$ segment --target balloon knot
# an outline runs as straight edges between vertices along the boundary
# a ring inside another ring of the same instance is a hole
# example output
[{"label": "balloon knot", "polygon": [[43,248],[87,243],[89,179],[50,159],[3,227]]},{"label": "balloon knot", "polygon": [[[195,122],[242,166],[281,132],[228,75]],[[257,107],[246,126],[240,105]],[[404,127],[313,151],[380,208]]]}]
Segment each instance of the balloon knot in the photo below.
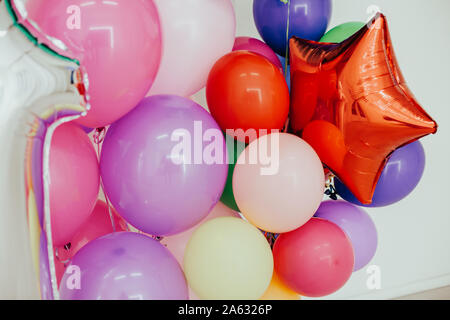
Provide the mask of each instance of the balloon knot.
[{"label": "balloon knot", "polygon": [[336,190],[333,185],[330,184],[326,190],[325,193],[325,195],[329,196],[330,199],[334,200],[338,200],[337,194]]}]

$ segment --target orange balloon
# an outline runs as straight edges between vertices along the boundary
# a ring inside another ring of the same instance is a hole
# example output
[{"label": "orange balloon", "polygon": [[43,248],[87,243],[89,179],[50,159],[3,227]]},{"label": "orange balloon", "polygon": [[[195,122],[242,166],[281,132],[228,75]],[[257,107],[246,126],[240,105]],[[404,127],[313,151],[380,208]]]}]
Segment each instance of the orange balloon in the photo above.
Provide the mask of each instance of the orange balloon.
[{"label": "orange balloon", "polygon": [[301,296],[297,293],[293,291],[284,284],[276,273],[274,272],[271,282],[269,286],[264,294],[259,300],[300,300]]},{"label": "orange balloon", "polygon": [[291,99],[290,129],[313,146],[323,162],[353,193],[363,204],[370,204],[372,199],[376,184],[390,154],[397,149],[437,130],[437,124],[422,108],[416,101],[407,86],[399,68],[394,53],[386,20],[382,14],[378,14],[370,23],[345,41],[337,44],[315,42],[293,37],[290,41],[291,82],[292,86]]},{"label": "orange balloon", "polygon": [[283,129],[286,122],[289,110],[289,90],[283,75],[277,67],[265,58],[257,54],[246,51],[236,51],[226,55],[216,62],[209,75],[206,91],[208,105],[212,115],[224,131],[227,129],[241,130],[256,129],[255,135],[245,137],[243,133],[229,134],[243,141],[250,142],[264,133],[258,130]]},{"label": "orange balloon", "polygon": [[329,122],[322,120],[316,120],[309,123],[304,129],[302,138],[312,146],[322,160],[327,158],[327,166],[333,167],[337,171],[341,169],[344,161],[347,150],[343,136],[340,130],[336,126]]}]

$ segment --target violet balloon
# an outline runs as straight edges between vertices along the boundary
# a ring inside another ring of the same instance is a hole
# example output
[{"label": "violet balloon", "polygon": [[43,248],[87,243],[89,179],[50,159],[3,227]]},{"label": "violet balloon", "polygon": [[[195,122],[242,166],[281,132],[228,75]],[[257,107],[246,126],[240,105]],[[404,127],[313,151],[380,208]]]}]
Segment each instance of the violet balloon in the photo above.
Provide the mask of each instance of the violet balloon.
[{"label": "violet balloon", "polygon": [[425,166],[425,153],[422,144],[417,141],[396,150],[392,155],[386,165],[382,173],[375,189],[372,204],[368,205],[364,205],[356,199],[356,198],[341,181],[335,178],[335,187],[338,194],[345,200],[357,205],[367,207],[384,207],[395,203],[405,198],[415,189],[422,177]]},{"label": "violet balloon", "polygon": [[315,215],[315,217],[322,218],[338,225],[348,236],[352,244],[354,252],[355,262],[353,271],[359,270],[368,264],[375,254],[378,240],[377,231],[374,223],[368,214],[363,209],[344,201],[324,201],[321,205]]},{"label": "violet balloon", "polygon": [[194,226],[206,217],[219,200],[225,185],[228,170],[226,146],[222,132],[212,116],[199,105],[189,99],[168,95],[160,95],[146,98],[131,112],[110,127],[104,140],[100,163],[100,169],[105,191],[113,205],[123,218],[138,229],[152,235],[166,236],[182,232]]},{"label": "violet balloon", "polygon": [[[66,272],[61,282],[60,291],[61,298],[65,300],[186,300],[188,296],[188,289],[182,269],[176,260],[162,244],[144,235],[130,232],[119,232],[110,234],[97,239],[84,246],[73,258],[67,270],[71,270],[71,265],[79,268],[79,279],[75,279],[76,273]],[[75,288],[79,280],[79,289]]]},{"label": "violet balloon", "polygon": [[331,9],[332,7],[331,0],[291,0],[287,1],[277,0],[254,0],[253,5],[253,10],[254,20],[259,33],[266,43],[279,55],[286,56],[287,42],[292,36],[318,41],[322,37],[326,30],[331,16]]}]

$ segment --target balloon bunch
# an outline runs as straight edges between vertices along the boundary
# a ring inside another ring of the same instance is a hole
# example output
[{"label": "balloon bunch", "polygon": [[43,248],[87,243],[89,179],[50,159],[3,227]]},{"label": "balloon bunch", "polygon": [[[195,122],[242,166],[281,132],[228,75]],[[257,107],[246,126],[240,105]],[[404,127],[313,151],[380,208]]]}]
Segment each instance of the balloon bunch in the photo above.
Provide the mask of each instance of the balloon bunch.
[{"label": "balloon bunch", "polygon": [[[325,34],[331,14],[331,0],[254,0],[254,20],[264,42],[248,37],[235,37],[235,16],[230,0],[158,0],[95,2],[89,5],[80,0],[34,0],[27,3],[28,14],[45,33],[64,42],[84,66],[89,82],[86,95],[90,109],[85,117],[58,127],[53,134],[50,150],[50,181],[51,233],[60,297],[65,299],[300,299],[300,295],[314,297],[331,294],[343,286],[354,272],[366,266],[377,250],[377,233],[373,220],[360,206],[385,206],[405,198],[419,182],[424,166],[424,151],[417,139],[436,131],[437,125],[418,104],[406,86],[394,56],[385,17],[379,13],[368,24],[352,23],[339,26]],[[328,174],[336,176],[335,189],[346,201],[323,201]],[[79,6],[82,13],[79,27],[67,28],[66,9],[69,4]],[[205,86],[209,112],[188,97]],[[97,152],[88,137],[89,128],[95,128]],[[104,192],[105,202],[98,200],[100,186]],[[277,54],[285,57],[284,67]]]}]

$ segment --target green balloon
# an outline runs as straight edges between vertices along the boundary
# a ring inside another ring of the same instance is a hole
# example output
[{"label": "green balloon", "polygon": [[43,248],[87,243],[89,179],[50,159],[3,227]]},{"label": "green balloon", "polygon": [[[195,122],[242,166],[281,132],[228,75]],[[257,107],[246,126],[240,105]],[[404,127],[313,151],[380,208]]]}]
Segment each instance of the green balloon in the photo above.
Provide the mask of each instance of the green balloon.
[{"label": "green balloon", "polygon": [[348,38],[353,35],[363,27],[366,25],[364,22],[348,22],[335,27],[327,32],[320,40],[320,42],[336,43],[340,43]]},{"label": "green balloon", "polygon": [[236,203],[233,192],[232,181],[235,166],[238,158],[245,148],[246,144],[242,142],[238,141],[227,135],[225,135],[226,139],[227,147],[228,154],[232,161],[230,161],[227,180],[223,193],[221,197],[221,202],[230,208],[235,211],[240,211]]}]

